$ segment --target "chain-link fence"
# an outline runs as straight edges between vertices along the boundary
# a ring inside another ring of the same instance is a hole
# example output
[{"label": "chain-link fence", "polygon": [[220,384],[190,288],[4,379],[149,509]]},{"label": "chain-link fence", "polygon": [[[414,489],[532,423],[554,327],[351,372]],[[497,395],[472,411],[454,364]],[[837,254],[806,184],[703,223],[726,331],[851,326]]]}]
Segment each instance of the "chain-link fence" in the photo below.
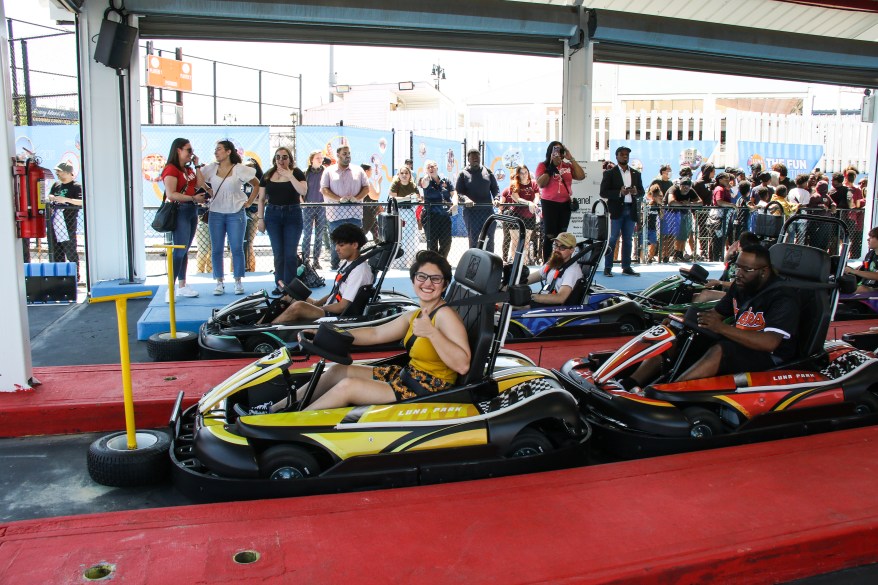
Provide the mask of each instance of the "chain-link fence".
[{"label": "chain-link fence", "polygon": [[[644,205],[641,215],[642,220],[635,231],[634,238],[636,248],[634,256],[642,262],[705,261],[722,261],[729,246],[739,238],[743,231],[756,231],[757,216],[767,213],[762,209],[751,209],[747,207],[679,206],[664,206]],[[861,248],[865,218],[865,209],[839,209],[834,211],[801,207],[800,212],[806,214],[816,214],[836,217],[845,223],[851,242],[849,258],[859,258],[863,252]],[[797,242],[827,250],[831,254],[838,254],[839,234],[825,225],[813,223],[797,226]],[[776,216],[782,213],[778,210],[770,210],[771,215]],[[618,246],[615,254],[618,260]]]}]

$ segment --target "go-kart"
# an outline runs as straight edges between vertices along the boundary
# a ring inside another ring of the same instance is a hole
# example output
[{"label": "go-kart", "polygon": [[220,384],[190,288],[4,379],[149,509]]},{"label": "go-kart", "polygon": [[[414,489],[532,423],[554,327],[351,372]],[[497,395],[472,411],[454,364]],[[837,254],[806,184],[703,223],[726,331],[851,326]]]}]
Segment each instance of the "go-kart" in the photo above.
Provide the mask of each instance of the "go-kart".
[{"label": "go-kart", "polygon": [[[335,342],[326,347],[320,342],[321,328],[313,338],[304,332],[300,343],[307,352],[324,358],[312,369],[292,369],[290,353],[285,346],[247,366],[208,392],[194,405],[181,413],[182,392],[176,403],[171,422],[173,438],[171,454],[176,487],[193,498],[213,500],[261,498],[404,486],[497,476],[584,464],[590,428],[581,415],[575,400],[550,371],[537,367],[523,355],[500,348],[510,314],[508,297],[518,298],[528,287],[510,287],[510,293],[500,293],[502,260],[484,249],[485,234],[498,221],[514,223],[521,232],[513,274],[520,274],[524,237],[524,222],[510,216],[491,216],[482,231],[480,248],[466,250],[457,268],[445,300],[459,311],[467,330],[472,351],[471,367],[452,389],[397,403],[348,407],[317,411],[293,411],[248,415],[252,406],[293,396],[294,389],[308,383],[299,405],[308,405],[328,359],[351,364],[351,357]],[[357,362],[370,365],[407,364],[407,352],[386,359]],[[495,306],[500,301],[500,322],[494,320]],[[335,328],[335,337],[351,333]]]},{"label": "go-kart", "polygon": [[[654,322],[659,322],[671,314],[683,314],[691,307],[702,309],[712,308],[718,301],[712,300],[694,303],[694,297],[705,289],[709,274],[705,267],[694,263],[690,268],[681,268],[678,275],[670,275],[638,293],[631,293],[630,296],[642,305],[645,311]],[[779,240],[784,221],[782,205],[773,200],[763,209],[752,215],[752,232],[768,248]]]},{"label": "go-kart", "polygon": [[[604,201],[600,200],[593,205],[591,213],[583,214],[583,236],[569,260],[562,266],[562,270],[577,264],[581,267],[582,277],[577,281],[564,305],[521,309],[513,311],[506,342],[551,339],[594,337],[624,333],[631,333],[642,330],[651,321],[642,306],[621,291],[609,289],[594,283],[594,278],[604,257],[608,243],[609,219]],[[605,213],[601,215],[595,213],[598,204],[604,205]]]},{"label": "go-kart", "polygon": [[396,318],[400,313],[417,308],[417,304],[409,297],[400,293],[380,289],[392,261],[402,253],[399,240],[400,220],[395,200],[391,200],[389,213],[378,214],[378,237],[373,244],[365,246],[357,260],[349,264],[337,275],[332,294],[336,292],[343,281],[351,271],[363,262],[368,262],[375,277],[372,285],[361,287],[354,300],[340,316],[324,317],[314,322],[307,321],[285,324],[271,324],[272,320],[283,312],[289,302],[286,297],[296,300],[306,300],[312,292],[299,280],[282,287],[281,297],[271,297],[264,289],[248,295],[214,311],[212,315],[199,329],[199,344],[202,357],[256,357],[270,353],[282,347],[287,347],[292,354],[301,354],[297,336],[301,330],[314,327],[319,322],[331,322],[340,327],[347,328],[378,325]]},{"label": "go-kart", "polygon": [[[697,338],[716,334],[699,328],[694,308],[683,317],[671,316],[667,324],[655,325],[611,354],[593,354],[587,358],[569,360],[558,373],[561,380],[579,398],[585,414],[593,426],[596,446],[618,457],[628,458],[706,448],[805,434],[878,422],[878,362],[875,355],[842,342],[824,342],[843,280],[843,267],[831,272],[829,255],[823,250],[785,241],[769,248],[773,265],[782,280],[778,286],[794,287],[800,296],[801,314],[796,358],[769,371],[741,373],[682,382],[676,379],[697,357],[691,349]],[[641,389],[624,390],[620,380],[631,374],[642,361],[655,355],[664,357],[663,373],[657,380]],[[843,253],[847,253],[848,241],[845,225],[834,217],[794,216],[784,226],[801,221],[831,223],[843,233]],[[676,340],[678,356],[669,351]]]}]

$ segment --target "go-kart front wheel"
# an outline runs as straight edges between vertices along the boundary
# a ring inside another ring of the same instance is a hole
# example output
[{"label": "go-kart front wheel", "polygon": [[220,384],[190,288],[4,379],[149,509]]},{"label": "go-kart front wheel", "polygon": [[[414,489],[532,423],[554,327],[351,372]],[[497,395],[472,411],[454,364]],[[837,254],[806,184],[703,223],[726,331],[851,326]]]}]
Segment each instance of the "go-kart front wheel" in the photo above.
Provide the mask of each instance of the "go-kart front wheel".
[{"label": "go-kart front wheel", "polygon": [[684,414],[691,424],[690,431],[690,437],[697,439],[703,439],[713,437],[722,434],[723,430],[722,423],[719,417],[714,413],[704,408],[696,407],[691,407],[684,410]]},{"label": "go-kart front wheel", "polygon": [[259,467],[263,476],[272,480],[295,480],[307,478],[318,474],[320,470],[314,457],[304,449],[295,445],[277,445],[266,450],[259,458]]},{"label": "go-kart front wheel", "polygon": [[260,333],[245,338],[242,344],[245,352],[263,355],[271,353],[280,348],[283,344],[277,338],[264,334]]},{"label": "go-kart front wheel", "polygon": [[553,450],[554,447],[549,439],[543,434],[533,429],[528,428],[521,431],[513,440],[505,456],[510,458],[519,457],[524,457],[542,454]]}]

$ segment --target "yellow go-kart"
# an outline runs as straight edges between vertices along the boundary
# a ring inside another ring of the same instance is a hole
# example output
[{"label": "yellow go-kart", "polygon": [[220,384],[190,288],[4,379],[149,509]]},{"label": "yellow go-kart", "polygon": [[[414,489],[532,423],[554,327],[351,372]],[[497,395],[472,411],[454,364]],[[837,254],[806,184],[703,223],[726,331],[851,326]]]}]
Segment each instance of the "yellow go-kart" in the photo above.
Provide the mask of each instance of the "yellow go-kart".
[{"label": "yellow go-kart", "polygon": [[[510,293],[501,293],[502,259],[483,249],[469,249],[461,258],[445,300],[459,311],[468,332],[472,355],[470,371],[450,390],[391,404],[359,406],[315,411],[296,411],[249,415],[250,407],[270,401],[275,402],[291,396],[295,388],[309,384],[300,405],[307,405],[328,360],[351,364],[351,358],[334,343],[328,348],[320,344],[321,331],[313,338],[302,338],[307,352],[323,358],[314,368],[293,369],[289,352],[284,347],[247,366],[211,390],[183,413],[181,392],[171,420],[173,436],[171,456],[176,487],[193,498],[210,500],[247,499],[395,487],[489,477],[568,467],[586,463],[586,445],[591,433],[572,394],[564,388],[552,372],[538,367],[520,353],[501,349],[513,302],[520,304],[527,287],[513,287]],[[483,229],[481,241],[496,221],[513,223],[521,232],[513,272],[520,272],[524,223],[510,216],[492,216]],[[403,353],[389,358],[357,362],[372,365],[407,364],[408,354]],[[500,300],[500,319],[493,315]],[[335,336],[351,335],[336,328]]]}]

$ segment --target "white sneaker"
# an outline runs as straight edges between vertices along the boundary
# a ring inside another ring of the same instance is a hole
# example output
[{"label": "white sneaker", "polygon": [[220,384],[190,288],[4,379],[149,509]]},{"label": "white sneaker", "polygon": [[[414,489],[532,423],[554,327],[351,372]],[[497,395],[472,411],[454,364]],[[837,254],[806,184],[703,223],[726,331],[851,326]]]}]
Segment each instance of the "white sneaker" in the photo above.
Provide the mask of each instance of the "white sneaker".
[{"label": "white sneaker", "polygon": [[199,296],[199,293],[191,287],[185,286],[186,287],[181,287],[177,289],[176,294],[178,296],[194,298]]},{"label": "white sneaker", "polygon": [[220,282],[218,282],[213,292],[213,294],[218,296],[224,294],[224,283]]},{"label": "white sneaker", "polygon": [[244,288],[241,282],[237,282],[235,283],[234,294],[237,295],[241,295],[245,293]]}]

